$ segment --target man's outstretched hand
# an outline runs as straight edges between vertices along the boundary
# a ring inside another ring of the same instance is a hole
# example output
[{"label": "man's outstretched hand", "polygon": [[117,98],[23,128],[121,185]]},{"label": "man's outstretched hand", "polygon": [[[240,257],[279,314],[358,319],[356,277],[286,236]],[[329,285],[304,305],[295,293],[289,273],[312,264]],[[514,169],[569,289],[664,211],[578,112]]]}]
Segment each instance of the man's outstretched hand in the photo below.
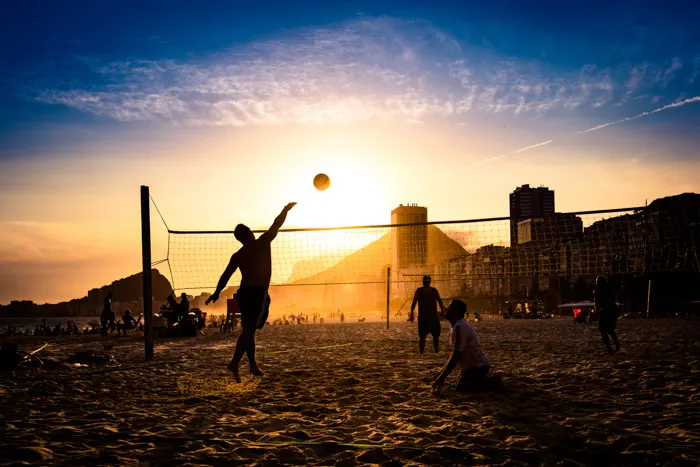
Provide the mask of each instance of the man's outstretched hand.
[{"label": "man's outstretched hand", "polygon": [[297,203],[295,202],[290,202],[292,203],[288,203],[284,208],[284,211],[287,212],[291,210]]},{"label": "man's outstretched hand", "polygon": [[212,295],[206,300],[205,305],[209,305],[210,301],[211,303],[215,303],[219,298],[219,293],[216,293]]}]

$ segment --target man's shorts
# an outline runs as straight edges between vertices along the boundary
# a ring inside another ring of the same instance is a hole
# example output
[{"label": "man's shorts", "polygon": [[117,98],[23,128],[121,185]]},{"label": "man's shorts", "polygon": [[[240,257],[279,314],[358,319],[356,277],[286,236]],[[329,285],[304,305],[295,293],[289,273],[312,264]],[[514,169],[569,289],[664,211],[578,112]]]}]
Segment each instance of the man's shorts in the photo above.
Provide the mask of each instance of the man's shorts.
[{"label": "man's shorts", "polygon": [[616,328],[617,320],[617,316],[610,314],[601,314],[598,322],[599,332],[614,332]]},{"label": "man's shorts", "polygon": [[418,332],[420,337],[424,337],[431,333],[433,337],[437,337],[441,334],[441,329],[440,322],[437,316],[433,318],[427,318],[418,316]]},{"label": "man's shorts", "polygon": [[241,287],[237,292],[236,296],[241,315],[241,321],[242,327],[262,329],[267,319],[269,312],[270,299],[266,287]]}]

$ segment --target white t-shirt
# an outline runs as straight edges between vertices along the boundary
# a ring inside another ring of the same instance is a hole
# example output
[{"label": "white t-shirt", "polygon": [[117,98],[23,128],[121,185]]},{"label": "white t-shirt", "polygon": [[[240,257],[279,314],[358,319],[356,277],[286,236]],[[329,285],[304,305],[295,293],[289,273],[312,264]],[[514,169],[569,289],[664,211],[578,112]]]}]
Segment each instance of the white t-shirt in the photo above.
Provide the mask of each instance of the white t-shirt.
[{"label": "white t-shirt", "polygon": [[490,361],[482,349],[480,342],[476,332],[464,319],[459,319],[450,330],[450,339],[451,347],[454,351],[458,340],[459,348],[461,352],[460,366],[463,371],[469,368],[490,365]]}]

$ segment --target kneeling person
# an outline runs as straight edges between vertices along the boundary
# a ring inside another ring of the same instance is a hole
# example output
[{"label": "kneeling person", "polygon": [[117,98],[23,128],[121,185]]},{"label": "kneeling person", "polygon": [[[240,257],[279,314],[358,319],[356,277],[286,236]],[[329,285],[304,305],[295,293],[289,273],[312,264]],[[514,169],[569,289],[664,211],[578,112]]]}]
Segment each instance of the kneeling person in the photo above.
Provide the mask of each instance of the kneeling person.
[{"label": "kneeling person", "polygon": [[490,370],[490,361],[483,351],[478,337],[475,331],[464,318],[467,311],[467,304],[460,300],[453,300],[450,305],[445,315],[451,324],[450,337],[452,352],[451,356],[435,379],[432,389],[435,394],[439,396],[446,379],[458,363],[461,370],[457,385],[457,392],[467,392],[484,387]]},{"label": "kneeling person", "polygon": [[138,321],[133,318],[129,309],[126,309],[122,318],[123,323],[117,323],[117,328],[118,336],[123,332],[126,336],[126,331],[137,328],[140,322],[140,316]]}]

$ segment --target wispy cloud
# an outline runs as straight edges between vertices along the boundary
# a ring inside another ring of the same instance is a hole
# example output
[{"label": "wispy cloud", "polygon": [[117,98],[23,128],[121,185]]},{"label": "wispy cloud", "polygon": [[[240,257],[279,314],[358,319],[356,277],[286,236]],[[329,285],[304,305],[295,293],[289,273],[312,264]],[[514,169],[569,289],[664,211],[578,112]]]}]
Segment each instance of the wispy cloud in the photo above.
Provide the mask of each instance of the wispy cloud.
[{"label": "wispy cloud", "polygon": [[700,75],[700,54],[696,54],[693,61],[693,65],[691,75],[688,81],[689,83],[693,83]]},{"label": "wispy cloud", "polygon": [[[536,114],[559,110],[601,107],[615,101],[618,89],[634,92],[647,86],[648,66],[635,66],[627,81],[613,79],[614,70],[588,65],[571,72],[547,70],[537,63],[505,59],[483,49],[462,44],[447,34],[424,22],[409,22],[388,18],[359,19],[333,27],[299,30],[279,39],[254,43],[207,57],[192,58],[185,61],[168,60],[146,61],[127,60],[107,63],[89,62],[92,69],[110,84],[92,88],[57,88],[41,90],[35,98],[46,103],[63,105],[120,121],[161,121],[181,125],[255,125],[339,123],[370,120],[421,122],[431,117],[448,118],[472,112],[522,114]],[[674,61],[652,80],[657,85],[668,84],[682,66]]]}]

